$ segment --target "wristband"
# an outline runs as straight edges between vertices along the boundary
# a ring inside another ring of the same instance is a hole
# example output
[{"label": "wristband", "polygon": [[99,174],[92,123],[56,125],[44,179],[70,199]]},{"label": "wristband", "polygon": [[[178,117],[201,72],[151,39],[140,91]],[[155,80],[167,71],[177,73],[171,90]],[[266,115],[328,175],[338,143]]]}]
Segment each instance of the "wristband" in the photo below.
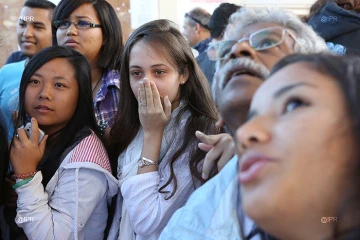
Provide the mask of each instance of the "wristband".
[{"label": "wristband", "polygon": [[15,174],[11,175],[11,180],[12,178],[15,182],[16,180],[17,179],[25,179],[35,176],[35,174],[38,172],[36,171],[33,172],[24,174]]},{"label": "wristband", "polygon": [[34,178],[32,177],[25,179],[13,185],[12,187],[14,190],[28,183],[29,182]]}]

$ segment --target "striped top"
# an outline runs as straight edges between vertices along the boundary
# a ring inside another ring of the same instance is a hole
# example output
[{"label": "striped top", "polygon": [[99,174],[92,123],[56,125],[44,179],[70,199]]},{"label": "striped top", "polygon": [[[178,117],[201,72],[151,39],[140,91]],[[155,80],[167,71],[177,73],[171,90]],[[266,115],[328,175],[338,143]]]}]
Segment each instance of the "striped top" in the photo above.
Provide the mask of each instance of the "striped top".
[{"label": "striped top", "polygon": [[106,170],[111,173],[111,169],[109,160],[107,154],[107,153],[102,143],[98,137],[96,136],[94,132],[92,132],[92,134],[81,141],[74,149],[70,159],[69,158],[69,163],[76,162],[90,162],[94,163],[98,165],[102,168]]}]

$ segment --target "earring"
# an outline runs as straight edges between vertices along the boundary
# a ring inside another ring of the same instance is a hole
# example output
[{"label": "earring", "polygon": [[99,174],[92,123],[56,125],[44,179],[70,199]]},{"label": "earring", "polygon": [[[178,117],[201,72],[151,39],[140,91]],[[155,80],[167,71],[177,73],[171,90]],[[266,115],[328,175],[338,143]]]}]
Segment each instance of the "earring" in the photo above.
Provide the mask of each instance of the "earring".
[{"label": "earring", "polygon": [[181,84],[184,84],[186,82],[184,81],[183,80]]}]

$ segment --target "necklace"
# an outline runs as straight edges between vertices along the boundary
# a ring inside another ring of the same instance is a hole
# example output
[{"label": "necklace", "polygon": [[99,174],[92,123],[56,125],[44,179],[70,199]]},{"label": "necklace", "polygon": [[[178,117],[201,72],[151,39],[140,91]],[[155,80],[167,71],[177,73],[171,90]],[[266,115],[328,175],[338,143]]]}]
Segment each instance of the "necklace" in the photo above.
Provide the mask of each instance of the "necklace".
[{"label": "necklace", "polygon": [[94,91],[97,87],[99,83],[102,78],[102,77],[101,75],[95,86],[92,90],[92,93],[94,93]]}]

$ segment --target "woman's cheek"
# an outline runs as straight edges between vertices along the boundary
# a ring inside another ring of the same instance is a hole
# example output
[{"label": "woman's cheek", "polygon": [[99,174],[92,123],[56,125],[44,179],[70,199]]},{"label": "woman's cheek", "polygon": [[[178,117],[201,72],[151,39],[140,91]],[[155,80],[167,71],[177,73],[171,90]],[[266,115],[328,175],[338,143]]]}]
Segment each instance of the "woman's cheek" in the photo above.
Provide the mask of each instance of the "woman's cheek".
[{"label": "woman's cheek", "polygon": [[139,84],[134,83],[130,83],[131,88],[134,95],[137,100],[138,98],[138,91],[140,90],[138,90],[140,86]]},{"label": "woman's cheek", "polygon": [[163,87],[158,85],[159,84],[155,84],[159,93],[160,97],[160,98],[164,98],[165,95],[166,97],[166,92],[165,94],[164,89]]}]

